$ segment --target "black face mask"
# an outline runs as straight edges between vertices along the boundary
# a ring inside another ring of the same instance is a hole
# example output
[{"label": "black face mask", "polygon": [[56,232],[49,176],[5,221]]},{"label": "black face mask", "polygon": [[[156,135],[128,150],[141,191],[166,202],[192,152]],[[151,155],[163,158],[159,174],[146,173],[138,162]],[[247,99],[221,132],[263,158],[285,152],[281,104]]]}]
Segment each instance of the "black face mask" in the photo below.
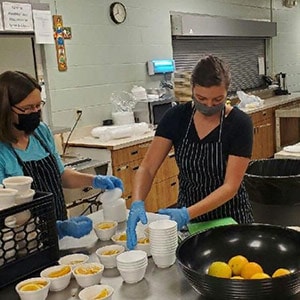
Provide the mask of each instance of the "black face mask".
[{"label": "black face mask", "polygon": [[29,134],[33,133],[35,129],[39,126],[41,117],[41,111],[39,110],[40,111],[29,113],[31,114],[18,114],[18,118],[19,122],[18,124],[14,124],[17,129],[23,131],[27,134]]}]

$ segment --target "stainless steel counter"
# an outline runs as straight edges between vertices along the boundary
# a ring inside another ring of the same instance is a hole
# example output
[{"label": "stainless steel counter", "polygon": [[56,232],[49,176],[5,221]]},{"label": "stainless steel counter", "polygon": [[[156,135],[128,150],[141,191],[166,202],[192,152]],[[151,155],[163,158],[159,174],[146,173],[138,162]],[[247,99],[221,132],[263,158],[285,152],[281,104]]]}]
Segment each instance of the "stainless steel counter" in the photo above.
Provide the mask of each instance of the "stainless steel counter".
[{"label": "stainless steel counter", "polygon": [[[181,272],[177,263],[170,267],[165,269],[160,269],[156,267],[151,257],[149,258],[149,262],[146,273],[145,278],[137,284],[128,284],[123,281],[117,269],[108,269],[104,270],[101,282],[103,284],[107,284],[113,287],[115,291],[113,296],[113,300],[120,300],[145,299],[149,300],[168,299],[176,300],[183,299],[189,300],[202,299],[191,287]],[[77,284],[75,279],[71,279],[69,286],[65,290],[58,292],[50,292],[46,300],[79,300],[78,294],[81,289]],[[14,289],[15,284],[14,284],[0,290],[0,300],[15,300],[19,299],[17,294]],[[94,251],[99,247],[104,245],[106,243],[101,242],[97,243],[92,251]],[[90,256],[90,261],[98,260],[97,259],[94,253]]]},{"label": "stainless steel counter", "polygon": [[[101,281],[102,284],[107,284],[113,287],[115,291],[113,296],[113,300],[156,300],[160,299],[169,300],[177,300],[181,299],[188,300],[207,300],[206,298],[200,295],[191,287],[181,271],[177,262],[169,268],[161,269],[156,266],[151,258],[149,258],[149,262],[145,276],[143,280],[135,284],[128,284],[123,281],[117,269],[105,269]],[[65,290],[58,292],[50,292],[46,300],[79,300],[78,294],[81,289],[76,282],[76,280],[72,279],[69,285]],[[0,289],[0,300],[19,300],[18,296],[14,288],[15,283],[4,288]],[[112,243],[110,242],[103,242],[98,240],[98,241],[90,246],[85,250],[90,256],[90,261],[99,261],[95,253],[96,249],[100,247]],[[90,215],[91,218],[94,222],[99,221],[104,217],[101,210]],[[119,223],[118,231],[124,231],[126,225],[124,221],[123,223]],[[300,292],[296,296],[289,299],[281,299],[284,300],[300,300]],[[78,249],[77,251],[61,251],[61,255],[64,255],[68,252],[84,252]],[[39,276],[37,272],[36,276]]]}]

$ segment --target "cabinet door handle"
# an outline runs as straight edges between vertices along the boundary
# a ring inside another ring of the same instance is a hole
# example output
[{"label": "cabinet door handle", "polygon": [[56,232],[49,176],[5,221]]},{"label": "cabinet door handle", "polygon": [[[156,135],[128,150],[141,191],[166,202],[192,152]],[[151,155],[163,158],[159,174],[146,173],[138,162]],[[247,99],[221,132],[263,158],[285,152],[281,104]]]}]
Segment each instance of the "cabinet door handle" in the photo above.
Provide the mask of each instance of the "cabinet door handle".
[{"label": "cabinet door handle", "polygon": [[131,154],[131,155],[135,155],[138,154],[138,150],[134,150],[136,151],[132,151]]},{"label": "cabinet door handle", "polygon": [[266,127],[270,127],[272,125],[269,123],[265,123],[267,124],[264,124],[258,127],[262,128]]},{"label": "cabinet door handle", "polygon": [[138,169],[139,167],[140,166],[136,166],[131,169],[134,170],[134,171]]},{"label": "cabinet door handle", "polygon": [[262,114],[264,116],[266,116],[267,112],[265,111],[263,111]]},{"label": "cabinet door handle", "polygon": [[172,186],[176,185],[178,183],[176,182],[172,182],[171,185]]},{"label": "cabinet door handle", "polygon": [[119,167],[118,166],[117,171],[123,171],[127,169],[128,167],[128,165],[123,166]]},{"label": "cabinet door handle", "polygon": [[175,152],[173,151],[169,153],[168,156],[169,158],[173,158],[175,156]]}]

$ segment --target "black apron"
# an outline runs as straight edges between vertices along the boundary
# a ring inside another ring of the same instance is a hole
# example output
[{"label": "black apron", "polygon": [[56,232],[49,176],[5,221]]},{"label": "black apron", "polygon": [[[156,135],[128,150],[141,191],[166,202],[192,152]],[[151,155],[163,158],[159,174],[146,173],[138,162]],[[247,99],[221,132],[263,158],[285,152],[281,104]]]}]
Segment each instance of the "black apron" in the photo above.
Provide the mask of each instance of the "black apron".
[{"label": "black apron", "polygon": [[[221,112],[218,142],[204,143],[191,141],[188,134],[192,123],[195,111],[195,107],[192,112],[185,136],[183,140],[177,149],[175,156],[180,171],[179,176],[179,187],[178,206],[181,207],[185,206],[188,207],[203,199],[223,184],[225,176],[227,160],[225,156],[223,156],[221,139],[223,126],[223,122],[225,118],[225,109]],[[192,220],[197,222],[202,221],[206,221],[220,218],[231,217],[239,223],[250,223],[254,221],[248,195],[245,188],[244,182],[242,182],[237,194],[230,200],[221,206],[212,211],[202,215]]]},{"label": "black apron", "polygon": [[34,137],[39,141],[42,146],[49,154],[49,155],[42,159],[35,161],[28,161],[24,162],[19,156],[13,147],[12,147],[15,154],[20,165],[22,166],[24,175],[27,176],[31,176],[33,179],[32,188],[37,191],[48,192],[53,193],[56,218],[58,220],[63,220],[67,219],[67,214],[63,192],[61,177],[55,156],[49,150],[45,143],[38,135],[34,133]]}]

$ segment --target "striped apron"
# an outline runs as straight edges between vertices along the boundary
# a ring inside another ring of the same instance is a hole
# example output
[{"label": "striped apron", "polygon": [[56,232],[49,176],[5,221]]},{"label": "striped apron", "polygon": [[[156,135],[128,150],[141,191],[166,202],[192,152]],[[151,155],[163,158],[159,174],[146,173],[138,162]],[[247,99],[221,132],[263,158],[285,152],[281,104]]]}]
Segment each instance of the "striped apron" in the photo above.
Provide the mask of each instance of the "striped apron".
[{"label": "striped apron", "polygon": [[38,140],[44,148],[49,154],[48,156],[42,159],[35,161],[28,161],[24,162],[13,148],[15,154],[20,165],[22,166],[24,175],[27,176],[31,176],[33,179],[32,188],[37,191],[48,192],[53,193],[56,218],[58,220],[63,220],[67,219],[67,214],[63,192],[62,185],[61,176],[56,160],[55,156],[51,153],[42,139],[37,135],[33,134]]},{"label": "striped apron", "polygon": [[[225,109],[221,112],[219,134],[217,142],[205,143],[195,142],[189,139],[188,135],[193,119],[195,107],[192,112],[185,136],[181,143],[177,148],[175,155],[179,170],[179,187],[178,206],[181,207],[185,206],[188,207],[203,199],[223,184],[225,176],[227,160],[222,151],[222,144],[221,140],[223,124],[225,117]],[[192,222],[206,221],[220,218],[231,217],[239,223],[250,223],[254,221],[248,195],[243,181],[237,193],[233,198],[214,210],[200,216],[192,220]]]}]

